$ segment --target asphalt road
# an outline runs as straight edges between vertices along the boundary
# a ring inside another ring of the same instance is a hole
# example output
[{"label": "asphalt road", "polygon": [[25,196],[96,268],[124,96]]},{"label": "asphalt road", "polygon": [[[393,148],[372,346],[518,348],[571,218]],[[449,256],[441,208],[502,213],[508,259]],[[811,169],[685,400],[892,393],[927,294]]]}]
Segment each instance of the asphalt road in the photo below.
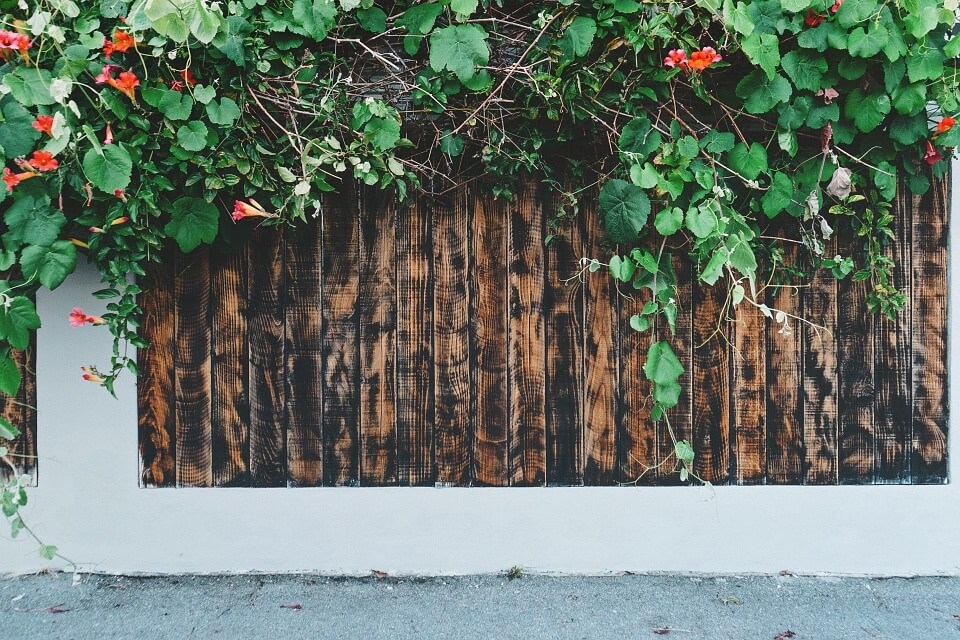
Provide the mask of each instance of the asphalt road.
[{"label": "asphalt road", "polygon": [[895,640],[960,638],[960,578],[863,579],[798,577],[793,575],[729,577],[660,576],[558,577],[523,575],[509,579],[506,575],[435,578],[346,578],[262,575],[145,577],[85,575],[75,584],[70,573],[0,577],[0,638],[12,640],[44,639],[73,640],[181,638],[334,639],[542,639],[672,638],[687,640],[886,639]]}]

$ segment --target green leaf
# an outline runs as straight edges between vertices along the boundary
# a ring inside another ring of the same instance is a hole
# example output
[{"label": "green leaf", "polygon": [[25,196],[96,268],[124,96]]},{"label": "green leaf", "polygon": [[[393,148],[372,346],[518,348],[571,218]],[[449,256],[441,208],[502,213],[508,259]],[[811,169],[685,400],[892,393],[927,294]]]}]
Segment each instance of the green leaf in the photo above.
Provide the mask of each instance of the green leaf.
[{"label": "green leaf", "polygon": [[683,157],[687,159],[692,159],[699,155],[699,145],[697,139],[688,135],[682,137],[677,141],[676,146],[678,153]]},{"label": "green leaf", "polygon": [[409,33],[420,35],[427,35],[434,27],[436,20],[441,14],[443,10],[441,4],[434,2],[426,2],[428,3],[416,4],[406,9],[396,21],[396,25],[406,28]]},{"label": "green leaf", "polygon": [[848,41],[849,53],[853,56],[864,58],[871,58],[875,56],[882,50],[888,39],[888,34],[886,28],[881,24],[871,26],[870,30],[867,32],[861,27],[856,28],[850,33]]},{"label": "green leaf", "polygon": [[766,149],[758,143],[754,142],[748,147],[743,143],[738,143],[730,153],[729,158],[730,164],[732,168],[745,178],[749,180],[754,180],[762,173],[767,171],[768,167],[768,162]]},{"label": "green leaf", "polygon": [[193,95],[197,102],[205,105],[215,98],[216,94],[215,88],[211,86],[199,85],[193,89]]},{"label": "green leaf", "polygon": [[216,237],[219,225],[219,213],[216,207],[202,199],[191,197],[184,197],[175,201],[172,206],[171,219],[164,227],[164,232],[175,239],[180,248],[184,252],[190,252],[203,243],[211,244]]},{"label": "green leaf", "polygon": [[631,182],[642,188],[647,189],[657,186],[660,179],[660,174],[652,164],[648,162],[642,165],[636,164],[632,165],[630,169],[630,174]]},{"label": "green leaf", "polygon": [[126,15],[129,2],[129,0],[100,0],[100,15],[105,18],[111,19]]},{"label": "green leaf", "polygon": [[319,42],[326,38],[330,30],[335,27],[338,11],[336,6],[332,0],[294,0],[292,11],[294,23],[292,29],[297,34],[310,37]]},{"label": "green leaf", "polygon": [[781,60],[778,37],[772,34],[755,32],[742,40],[742,49],[752,63],[762,68],[771,81],[774,77]]},{"label": "green leaf", "polygon": [[658,232],[664,236],[669,236],[680,230],[684,220],[683,210],[677,207],[665,207],[657,213],[654,224]]},{"label": "green leaf", "polygon": [[838,122],[840,115],[839,105],[835,102],[830,104],[818,104],[811,106],[809,113],[807,117],[806,126],[813,129],[820,129],[825,126],[827,122]]},{"label": "green leaf", "polygon": [[450,8],[455,13],[457,21],[462,22],[468,19],[477,9],[479,5],[479,0],[450,0]]},{"label": "green leaf", "polygon": [[644,367],[644,372],[647,379],[657,384],[675,383],[684,372],[684,368],[668,342],[660,340],[654,343],[649,347]]},{"label": "green leaf", "polygon": [[190,23],[190,33],[202,44],[210,44],[218,35],[223,17],[218,13],[211,10],[205,2],[198,2],[192,19]]},{"label": "green leaf", "polygon": [[57,240],[48,247],[40,246],[30,246],[24,249],[21,255],[20,262],[24,275],[28,277],[37,277],[42,285],[51,290],[56,289],[75,268],[77,259],[76,247],[69,240]]},{"label": "green leaf", "polygon": [[197,11],[198,4],[196,0],[146,0],[144,7],[144,13],[154,30],[176,42],[181,43],[186,41],[190,33],[189,27]]},{"label": "green leaf", "polygon": [[889,129],[889,134],[890,138],[901,144],[906,146],[911,145],[925,138],[929,134],[925,115],[918,114],[912,117],[895,117],[891,122]]},{"label": "green leaf", "polygon": [[728,0],[723,3],[723,18],[725,24],[732,26],[735,31],[744,36],[749,36],[754,32],[755,28],[754,23],[744,2],[735,2]]},{"label": "green leaf", "polygon": [[206,148],[208,131],[206,125],[198,121],[194,121],[181,126],[177,131],[177,141],[180,147],[188,151],[199,151]]},{"label": "green leaf", "polygon": [[740,235],[733,235],[727,238],[728,249],[730,251],[728,259],[732,267],[739,271],[742,274],[753,280],[758,266],[754,252],[748,241]]},{"label": "green leaf", "polygon": [[786,11],[793,13],[800,13],[811,6],[811,0],[781,0],[782,8]]},{"label": "green leaf", "polygon": [[877,93],[866,95],[858,88],[850,92],[847,97],[844,110],[845,117],[851,119],[860,131],[866,133],[875,130],[882,122],[891,109],[890,98],[884,93]]},{"label": "green leaf", "polygon": [[50,93],[49,88],[52,78],[51,74],[48,70],[25,66],[19,66],[14,71],[3,76],[3,83],[10,90],[10,94],[20,103],[26,107],[41,105],[52,105],[56,102]]},{"label": "green leaf", "polygon": [[864,22],[871,18],[877,12],[878,6],[877,0],[844,0],[836,14],[838,23],[843,27],[848,29],[856,24]]},{"label": "green leaf", "polygon": [[637,265],[628,257],[623,259],[620,255],[615,255],[610,258],[609,269],[611,274],[614,278],[623,282],[629,282],[636,270]]},{"label": "green leaf", "polygon": [[12,397],[16,396],[21,384],[21,373],[15,361],[7,355],[0,359],[0,392]]},{"label": "green leaf", "polygon": [[686,440],[678,440],[675,445],[675,449],[674,453],[678,460],[687,465],[691,465],[693,463],[695,456],[694,450],[690,443]]},{"label": "green leaf", "polygon": [[363,29],[376,34],[383,33],[386,29],[387,14],[380,8],[375,6],[367,9],[359,9],[355,12],[358,22]]},{"label": "green leaf", "polygon": [[904,19],[904,24],[914,38],[918,39],[922,39],[931,31],[936,28],[940,20],[940,9],[935,1],[933,2],[921,2],[919,7],[915,10],[911,11]]},{"label": "green leaf", "polygon": [[568,58],[572,58],[584,56],[590,51],[597,29],[596,22],[591,18],[584,16],[579,16],[571,22],[558,42],[561,49]]},{"label": "green leaf", "polygon": [[215,43],[218,49],[230,60],[240,67],[244,66],[245,62],[245,50],[243,41],[245,33],[249,32],[252,28],[248,22],[241,16],[229,16],[226,21],[227,23],[227,29],[224,39],[222,43]]},{"label": "green leaf", "polygon": [[787,79],[777,74],[770,80],[762,71],[755,70],[738,83],[735,94],[744,99],[747,111],[754,114],[766,113],[775,107],[779,103],[788,101],[792,93],[792,88]]},{"label": "green leaf", "polygon": [[804,125],[812,106],[812,98],[809,96],[799,96],[791,103],[783,105],[779,108],[779,113],[778,126],[782,129],[788,131],[793,131],[798,129]]},{"label": "green leaf", "polygon": [[400,122],[391,118],[387,118],[373,117],[364,127],[364,136],[369,140],[376,151],[381,152],[394,148],[401,137],[400,128]]},{"label": "green leaf", "polygon": [[29,346],[31,332],[41,327],[41,321],[36,311],[34,303],[29,299],[23,296],[17,296],[11,299],[8,306],[0,306],[0,332],[13,348],[23,350]]},{"label": "green leaf", "polygon": [[919,113],[923,110],[927,103],[927,89],[924,83],[904,84],[893,90],[893,105],[897,112],[904,115],[914,115]]},{"label": "green leaf", "polygon": [[241,114],[239,107],[235,101],[227,96],[218,101],[210,101],[206,106],[206,112],[210,120],[214,124],[221,125],[227,127],[233,126]]},{"label": "green leaf", "polygon": [[761,205],[764,212],[768,218],[773,218],[790,207],[793,202],[794,188],[793,182],[789,175],[779,171],[774,174],[771,186],[765,193],[761,200]]},{"label": "green leaf", "polygon": [[604,224],[607,236],[612,241],[618,243],[635,241],[646,223],[650,212],[650,203],[646,193],[642,189],[623,180],[615,179],[606,183],[600,191],[598,205],[604,219]]},{"label": "green leaf", "polygon": [[639,332],[643,332],[649,329],[651,325],[649,318],[636,314],[635,314],[630,317],[629,322],[630,327],[635,331]]},{"label": "green leaf", "polygon": [[821,56],[817,56],[798,50],[789,51],[782,59],[782,67],[797,89],[815,92],[821,89],[822,78],[828,67],[825,59]]},{"label": "green leaf", "polygon": [[430,36],[430,50],[429,59],[431,68],[435,71],[449,70],[454,73],[461,82],[471,79],[476,73],[477,66],[486,65],[489,61],[489,50],[486,42],[487,33],[478,26],[470,24],[449,26],[433,32]]},{"label": "green leaf", "polygon": [[190,95],[175,91],[169,90],[164,90],[161,96],[157,108],[167,118],[173,120],[184,120],[189,119],[194,103],[193,99]]},{"label": "green leaf", "polygon": [[939,80],[944,73],[944,56],[941,50],[930,47],[923,47],[920,45],[915,45],[911,51],[907,61],[907,74],[910,82],[918,82],[924,80]]},{"label": "green leaf", "polygon": [[710,153],[717,154],[731,150],[735,144],[735,138],[732,132],[720,132],[715,129],[711,129],[708,133],[701,138],[700,143],[703,148]]},{"label": "green leaf", "polygon": [[686,228],[692,232],[697,238],[702,239],[713,235],[717,230],[719,226],[719,220],[717,215],[719,207],[714,199],[697,207],[691,207],[686,214]]},{"label": "green leaf", "polygon": [[51,207],[49,197],[44,195],[39,197],[29,196],[23,197],[17,200],[8,208],[3,217],[8,229],[3,238],[5,244],[10,248],[18,248],[24,244],[47,246],[56,240],[67,221],[66,216],[61,212]]},{"label": "green leaf", "polygon": [[90,149],[85,153],[82,163],[84,174],[93,185],[102,191],[112,194],[117,190],[125,189],[130,182],[132,171],[132,161],[127,151],[120,144],[113,144],[102,147],[102,153],[98,153],[96,149]]},{"label": "green leaf", "polygon": [[41,134],[32,125],[33,117],[24,107],[11,97],[3,97],[0,101],[0,114],[2,114],[2,121],[0,121],[0,142],[7,160],[27,155],[34,149],[35,145]]},{"label": "green leaf", "polygon": [[644,116],[633,118],[625,127],[619,137],[618,146],[622,152],[635,155],[641,157],[645,157],[661,146],[662,138],[659,132],[653,129],[650,120]]},{"label": "green leaf", "polygon": [[44,544],[40,546],[39,551],[40,556],[47,560],[53,560],[57,554],[58,550],[57,546]]},{"label": "green leaf", "polygon": [[[20,434],[20,432],[9,420],[4,417],[0,416],[0,439],[11,441],[17,438]],[[9,395],[15,395],[14,393]]]}]

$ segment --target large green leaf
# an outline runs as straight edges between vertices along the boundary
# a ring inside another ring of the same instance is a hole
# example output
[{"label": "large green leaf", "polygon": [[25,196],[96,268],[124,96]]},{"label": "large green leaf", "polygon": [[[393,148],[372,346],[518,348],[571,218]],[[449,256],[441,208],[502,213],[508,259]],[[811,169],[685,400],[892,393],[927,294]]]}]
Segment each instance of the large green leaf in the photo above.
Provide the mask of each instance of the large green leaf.
[{"label": "large green leaf", "polygon": [[157,106],[158,110],[166,117],[171,120],[185,120],[189,119],[194,103],[194,100],[190,95],[176,91],[170,90],[164,90]]},{"label": "large green leaf", "polygon": [[888,40],[888,34],[886,29],[882,24],[872,25],[868,32],[859,26],[849,33],[848,48],[850,55],[865,58],[871,58],[877,55],[884,47]]},{"label": "large green leaf", "polygon": [[410,34],[424,35],[428,34],[434,27],[436,20],[443,12],[443,8],[441,4],[436,2],[427,2],[425,3],[415,4],[406,9],[396,20],[396,24],[405,28]]},{"label": "large green leaf", "polygon": [[719,224],[718,214],[719,206],[714,199],[708,203],[704,203],[697,207],[691,207],[686,214],[686,226],[697,238],[702,239],[708,237],[717,231]]},{"label": "large green leaf", "polygon": [[487,64],[489,60],[489,50],[486,40],[488,35],[481,27],[470,24],[449,26],[435,31],[430,35],[430,52],[429,59],[431,68],[438,72],[448,70],[454,73],[462,83],[474,78],[478,66]]},{"label": "large green leaf", "polygon": [[649,199],[644,190],[626,181],[619,179],[614,179],[606,183],[601,190],[598,203],[600,211],[603,216],[607,237],[614,242],[632,242],[638,239],[640,233],[647,221],[651,208]]},{"label": "large green leaf", "polygon": [[214,100],[209,102],[206,106],[206,111],[209,118],[212,123],[228,127],[232,126],[241,114],[239,107],[235,101],[228,97],[224,97],[218,101]]},{"label": "large green leaf", "polygon": [[777,73],[772,79],[767,78],[764,72],[756,69],[737,84],[736,94],[743,99],[747,111],[754,114],[766,113],[775,107],[779,103],[788,101],[792,93],[792,89],[788,80]]},{"label": "large green leaf", "polygon": [[866,94],[859,88],[850,92],[847,97],[844,111],[847,118],[851,119],[860,131],[866,133],[875,130],[882,122],[891,109],[890,97],[883,93]]},{"label": "large green leaf", "polygon": [[910,82],[918,82],[922,80],[938,80],[944,75],[944,53],[937,48],[915,45],[907,59],[907,72]]},{"label": "large green leaf", "polygon": [[754,142],[748,147],[742,142],[736,145],[729,155],[730,166],[747,180],[755,180],[759,175],[767,170],[768,164],[767,151],[761,144]]},{"label": "large green leaf", "polygon": [[[15,439],[20,435],[20,431],[8,420],[4,417],[0,417],[0,439],[11,440]],[[14,527],[14,532],[11,537],[16,537],[16,524],[13,524],[19,522],[22,528],[22,521],[18,518],[10,522]]]},{"label": "large green leaf", "polygon": [[190,34],[190,26],[194,19],[198,6],[197,0],[146,0],[143,9],[146,17],[154,30],[176,42],[185,42]]},{"label": "large green leaf", "polygon": [[324,40],[336,23],[337,13],[337,8],[333,0],[295,0],[293,7],[293,17],[295,26],[293,30],[301,35],[309,36],[318,41]]},{"label": "large green leaf", "polygon": [[584,16],[579,16],[571,22],[558,42],[561,49],[568,58],[572,58],[584,56],[590,51],[597,29],[596,22],[591,18]]},{"label": "large green leaf", "polygon": [[781,60],[778,37],[772,34],[755,32],[742,40],[742,49],[752,63],[762,68],[771,81],[774,77]]},{"label": "large green leaf", "polygon": [[51,95],[49,89],[52,78],[51,73],[47,70],[34,67],[19,66],[14,71],[3,76],[3,81],[13,97],[24,106],[51,105],[56,102]]},{"label": "large green leaf", "polygon": [[67,240],[58,240],[48,247],[38,246],[30,246],[24,249],[21,255],[20,263],[25,276],[38,278],[41,284],[51,290],[57,288],[75,268],[77,256],[75,246]]},{"label": "large green leaf", "polygon": [[662,140],[661,134],[653,128],[650,120],[643,115],[632,119],[623,129],[619,138],[618,145],[622,152],[636,155],[644,158],[660,147]]},{"label": "large green leaf", "polygon": [[0,305],[0,334],[16,349],[26,349],[29,345],[31,332],[41,327],[41,321],[36,311],[34,303],[28,298],[24,296],[17,296],[10,299],[9,304],[5,306]]},{"label": "large green leaf", "polygon": [[82,163],[84,173],[89,181],[96,187],[104,192],[112,194],[117,190],[125,189],[130,182],[132,171],[132,161],[127,151],[119,144],[103,145],[99,150],[92,148],[85,153]]},{"label": "large green leaf", "polygon": [[477,9],[479,5],[479,0],[450,0],[450,9],[455,12],[457,20],[461,22],[467,20]]},{"label": "large green leaf", "polygon": [[788,77],[798,89],[815,92],[821,89],[822,78],[828,67],[826,60],[821,56],[812,55],[803,51],[794,50],[787,53],[782,60],[782,66]]},{"label": "large green leaf", "polygon": [[21,375],[18,367],[15,361],[9,356],[3,356],[0,360],[0,392],[12,397],[16,395],[19,389],[21,381]]},{"label": "large green leaf", "polygon": [[199,121],[193,121],[179,127],[177,131],[177,142],[183,149],[194,152],[202,150],[206,147],[207,141],[208,130],[205,124]]},{"label": "large green leaf", "polygon": [[7,159],[11,159],[22,156],[26,156],[33,149],[41,134],[32,126],[33,118],[29,112],[12,97],[4,97],[0,102],[0,113],[2,113],[2,122],[0,122],[0,144]]},{"label": "large green leaf", "polygon": [[644,372],[647,379],[657,384],[677,383],[678,378],[684,373],[684,368],[667,341],[658,341],[650,345],[644,366]]},{"label": "large green leaf", "polygon": [[219,212],[215,206],[199,198],[185,197],[173,202],[171,220],[165,225],[164,232],[175,239],[182,251],[190,252],[202,243],[212,243],[217,234],[219,223]]},{"label": "large green leaf", "polygon": [[27,196],[17,199],[2,216],[9,230],[2,236],[7,249],[15,249],[25,244],[45,246],[53,243],[59,236],[61,231],[67,220],[64,214],[50,206],[50,200],[47,195],[37,197],[33,196]]}]

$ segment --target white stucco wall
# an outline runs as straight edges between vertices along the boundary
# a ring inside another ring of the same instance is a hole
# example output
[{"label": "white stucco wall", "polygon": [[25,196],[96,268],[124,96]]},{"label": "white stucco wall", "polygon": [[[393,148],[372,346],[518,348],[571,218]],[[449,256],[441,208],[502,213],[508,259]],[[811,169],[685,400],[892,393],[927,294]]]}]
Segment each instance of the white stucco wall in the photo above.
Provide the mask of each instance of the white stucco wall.
[{"label": "white stucco wall", "polygon": [[[530,571],[592,573],[629,570],[640,572],[778,572],[906,575],[960,573],[960,483],[942,486],[644,488],[446,489],[419,488],[221,489],[138,489],[137,423],[134,381],[127,376],[118,387],[119,401],[79,377],[81,364],[102,363],[111,343],[105,330],[68,328],[67,313],[77,303],[96,313],[89,294],[100,286],[89,268],[38,302],[44,325],[39,334],[38,368],[40,476],[25,516],[38,533],[87,570],[107,572],[152,572],[311,571],[364,575],[374,568],[394,574],[443,574],[497,572],[518,564]],[[0,571],[34,570],[51,564],[38,558],[32,542],[0,540]],[[960,366],[957,273],[950,276],[949,365]],[[953,211],[960,211],[960,168],[954,171]],[[950,428],[950,451],[960,451],[960,428]],[[957,251],[960,225],[951,226],[951,256]],[[950,384],[950,405],[957,408],[957,384]],[[957,455],[950,462],[950,477],[957,478]]]}]

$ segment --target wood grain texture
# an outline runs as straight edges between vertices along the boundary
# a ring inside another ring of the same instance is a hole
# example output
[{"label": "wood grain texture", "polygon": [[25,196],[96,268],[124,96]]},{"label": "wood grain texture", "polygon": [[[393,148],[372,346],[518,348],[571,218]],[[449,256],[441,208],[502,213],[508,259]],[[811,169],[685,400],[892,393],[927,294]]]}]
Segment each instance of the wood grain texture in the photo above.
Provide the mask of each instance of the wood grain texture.
[{"label": "wood grain texture", "polygon": [[312,221],[297,228],[286,237],[285,260],[285,340],[284,351],[286,378],[285,399],[286,441],[288,481],[292,486],[320,486],[323,482],[323,385],[321,259],[320,221]]},{"label": "wood grain texture", "polygon": [[244,247],[224,253],[213,250],[210,255],[212,340],[211,376],[212,402],[212,448],[213,482],[215,486],[244,486],[249,484],[249,429],[250,419],[247,330],[248,296],[247,285],[248,249]]},{"label": "wood grain texture", "polygon": [[466,189],[462,188],[447,202],[438,203],[433,212],[434,284],[434,334],[435,362],[434,373],[435,409],[435,454],[436,482],[465,487],[470,481],[471,455],[470,444],[472,440],[470,383],[470,292],[468,287],[470,264],[470,225],[469,202]]},{"label": "wood grain texture", "polygon": [[401,485],[420,486],[433,484],[434,396],[433,343],[433,270],[432,219],[430,206],[422,200],[401,209],[397,217],[396,241],[397,321],[397,391],[396,414],[398,450],[398,480]]},{"label": "wood grain texture", "polygon": [[545,355],[543,301],[544,277],[543,238],[543,213],[535,185],[528,183],[509,206],[509,316],[508,333],[510,416],[509,474],[511,486],[540,486],[546,483]]},{"label": "wood grain texture", "polygon": [[285,408],[285,366],[284,345],[285,341],[284,280],[284,238],[278,229],[266,228],[256,231],[252,237],[248,257],[249,301],[249,348],[250,438],[250,469],[252,485],[258,487],[285,486],[287,482],[287,469],[286,440],[284,430]]},{"label": "wood grain texture", "polygon": [[474,196],[471,200],[474,218],[471,226],[473,254],[471,262],[472,303],[471,322],[475,357],[472,393],[476,404],[476,419],[472,477],[475,484],[482,486],[506,486],[511,479],[508,444],[508,401],[507,356],[508,350],[507,303],[508,217],[510,213],[503,201]]},{"label": "wood grain texture", "polygon": [[730,420],[730,370],[729,347],[726,336],[731,330],[724,304],[727,294],[724,285],[710,287],[694,284],[693,323],[692,412],[692,443],[695,453],[694,470],[702,480],[717,484],[730,480],[731,435]]},{"label": "wood grain texture", "polygon": [[[563,223],[550,245],[545,248],[545,336],[547,353],[546,362],[546,409],[547,483],[551,485],[581,485],[583,481],[583,339],[583,304],[584,286],[577,276],[581,268],[578,260],[584,255],[579,226],[575,220]],[[556,200],[551,200],[551,210],[558,209]]]},{"label": "wood grain texture", "polygon": [[177,272],[174,286],[176,327],[174,352],[175,380],[176,446],[177,484],[181,486],[211,486],[213,482],[211,404],[212,399],[211,375],[210,276],[209,248],[204,245],[189,255],[177,255]]},{"label": "wood grain texture", "polygon": [[618,283],[618,342],[620,373],[617,408],[618,448],[618,463],[616,479],[619,483],[655,484],[658,478],[659,446],[658,439],[659,431],[651,416],[652,401],[651,396],[652,388],[643,371],[643,366],[654,335],[654,329],[639,333],[630,327],[630,317],[640,313],[646,301],[650,299],[650,289],[636,291],[630,284]]},{"label": "wood grain texture", "polygon": [[[584,452],[585,458],[584,485],[612,485],[616,480],[617,451],[616,406],[616,392],[618,385],[615,339],[618,328],[615,296],[609,274],[597,273],[587,278],[585,286],[584,315]],[[581,211],[586,255],[606,263],[611,251],[604,246],[605,239],[600,218],[596,210]]]},{"label": "wood grain texture", "polygon": [[[837,350],[839,387],[838,392],[838,406],[840,423],[838,448],[839,464],[839,483],[844,484],[862,484],[872,482],[874,473],[875,445],[874,405],[875,398],[874,381],[874,349],[873,318],[869,317],[866,303],[869,281],[855,282],[851,276],[837,283]],[[862,264],[862,254],[859,246],[860,240],[845,223],[840,225],[839,234],[848,240],[840,243],[839,252],[843,255],[855,255],[859,268]]]},{"label": "wood grain texture", "polygon": [[[14,465],[17,477],[27,475],[31,477],[30,485],[36,486],[39,467],[37,454],[36,377],[35,363],[36,359],[36,332],[30,334],[30,343],[25,350],[11,350],[10,355],[16,364],[21,376],[21,384],[15,397],[0,395],[0,414],[21,433],[12,441],[2,443],[9,451],[5,459]],[[6,462],[0,460],[0,480],[12,480],[13,472]]]},{"label": "wood grain texture", "polygon": [[766,339],[768,328],[767,318],[757,309],[745,303],[737,307],[731,330],[733,335],[730,390],[732,414],[734,472],[732,481],[742,485],[761,484],[765,481],[767,458],[766,398],[767,394],[766,363],[767,348]]},{"label": "wood grain texture", "polygon": [[950,201],[948,186],[945,180],[934,183],[929,192],[914,205],[912,236],[913,268],[912,275],[912,348],[913,377],[912,381],[913,403],[911,471],[915,484],[947,483],[948,383],[946,365],[947,328],[947,208]]},{"label": "wood grain texture", "polygon": [[353,190],[345,189],[339,193],[326,194],[323,204],[322,258],[323,266],[323,394],[324,484],[333,486],[356,485],[360,480],[359,432],[360,380],[358,303],[359,285],[359,234],[357,195]]},{"label": "wood grain texture", "polygon": [[396,207],[391,194],[367,189],[359,213],[361,231],[359,316],[360,322],[360,418],[361,484],[367,486],[392,486],[398,483],[397,431],[395,405],[396,330],[395,225]]},{"label": "wood grain texture", "polygon": [[[811,324],[805,324],[802,329],[803,369],[803,410],[805,469],[805,483],[816,485],[836,484],[839,480],[838,443],[840,425],[837,398],[838,389],[837,376],[838,369],[837,350],[837,281],[828,273],[818,272],[805,292],[803,306],[805,317]],[[837,244],[834,236],[825,246],[826,255],[836,255]]]},{"label": "wood grain texture", "polygon": [[[766,477],[768,484],[798,484],[803,480],[804,466],[803,396],[802,347],[803,325],[789,316],[786,323],[779,326],[769,325],[766,334],[766,368],[767,390],[765,401],[767,433]],[[784,286],[773,291],[770,297],[770,306],[792,316],[803,317],[803,299],[797,287]],[[799,245],[788,242],[783,245],[785,265],[794,265],[800,257]]]},{"label": "wood grain texture", "polygon": [[911,262],[912,258],[911,241],[913,215],[924,215],[913,209],[913,197],[900,195],[895,202],[893,213],[895,217],[892,227],[897,237],[883,253],[894,261],[892,285],[907,296],[903,310],[892,320],[878,312],[874,318],[875,390],[874,483],[902,483],[908,481],[909,473],[912,394],[912,347]]},{"label": "wood grain texture", "polygon": [[173,276],[175,272],[172,251],[166,250],[160,255],[161,263],[152,263],[146,267],[146,275],[140,280],[142,292],[137,300],[144,311],[140,334],[148,346],[137,351],[137,361],[140,374],[138,381],[138,437],[141,465],[141,485],[146,486],[176,486],[176,431],[174,367],[174,339],[176,323],[176,308],[174,302]]}]

